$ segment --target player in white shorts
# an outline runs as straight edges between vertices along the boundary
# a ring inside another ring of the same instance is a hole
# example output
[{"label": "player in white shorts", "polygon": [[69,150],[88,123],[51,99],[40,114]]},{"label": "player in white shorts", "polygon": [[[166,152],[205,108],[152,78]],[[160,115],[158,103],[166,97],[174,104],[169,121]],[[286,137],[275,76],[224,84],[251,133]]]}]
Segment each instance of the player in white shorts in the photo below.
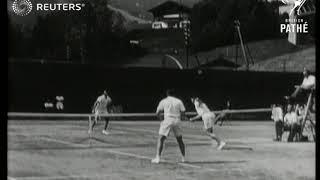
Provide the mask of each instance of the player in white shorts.
[{"label": "player in white shorts", "polygon": [[94,127],[97,122],[98,118],[103,119],[105,120],[105,124],[104,128],[102,132],[103,134],[108,135],[109,133],[107,130],[107,129],[109,122],[109,118],[107,117],[102,117],[99,115],[104,114],[108,114],[108,107],[111,103],[112,101],[110,97],[108,95],[107,91],[105,90],[102,95],[98,97],[93,106],[92,113],[96,114],[95,115],[93,123],[90,116],[89,121],[89,128],[88,133],[91,134],[91,131],[92,133]]},{"label": "player in white shorts", "polygon": [[184,116],[185,110],[185,108],[181,100],[175,97],[173,97],[173,91],[171,90],[167,90],[167,97],[160,101],[156,111],[156,112],[159,118],[163,112],[164,118],[160,125],[159,132],[159,136],[157,144],[157,149],[156,156],[153,160],[152,158],[152,163],[158,163],[160,162],[160,158],[163,147],[164,142],[166,138],[170,133],[172,130],[173,132],[179,145],[180,150],[182,155],[182,162],[186,161],[185,160],[185,146],[183,142],[181,130],[180,125],[182,116]]},{"label": "player in white shorts", "polygon": [[218,150],[220,150],[224,147],[226,143],[219,138],[218,136],[213,133],[213,126],[215,119],[215,114],[212,112],[210,110],[205,103],[198,98],[197,97],[195,98],[191,98],[191,100],[194,105],[198,115],[189,119],[191,122],[197,119],[202,118],[202,120],[204,124],[204,128],[208,136],[209,136],[218,143]]}]

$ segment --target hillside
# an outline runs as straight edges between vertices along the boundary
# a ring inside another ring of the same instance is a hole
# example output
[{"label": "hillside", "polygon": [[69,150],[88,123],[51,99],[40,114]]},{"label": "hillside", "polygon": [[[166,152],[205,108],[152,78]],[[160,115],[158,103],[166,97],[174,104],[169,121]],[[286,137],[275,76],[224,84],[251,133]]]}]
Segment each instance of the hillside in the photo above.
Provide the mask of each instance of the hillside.
[{"label": "hillside", "polygon": [[120,14],[123,18],[125,27],[126,26],[130,26],[130,25],[135,23],[140,24],[144,24],[151,23],[151,22],[134,16],[127,12],[127,11],[117,8],[113,7],[112,5],[108,5],[108,8],[114,12]]},{"label": "hillside", "polygon": [[[248,43],[247,45],[250,51],[252,57],[255,63],[256,64],[249,69],[253,70],[262,71],[266,70],[271,71],[283,71],[283,65],[284,59],[286,62],[286,71],[301,71],[301,66],[305,65],[310,68],[314,69],[315,65],[315,45],[311,45],[299,47],[294,46],[288,43],[287,39],[275,39],[273,40],[268,40],[253,42]],[[236,52],[234,44],[229,46],[221,47],[209,51],[197,53],[201,65],[217,58],[222,54],[225,58],[235,62]],[[163,54],[155,54],[142,57],[138,59],[134,62],[126,65],[127,66],[140,66],[155,67],[159,67],[163,58]],[[185,68],[186,62],[186,56],[184,51],[179,54],[174,56],[181,62]],[[238,69],[240,70],[245,69],[244,66],[245,62],[242,57],[242,54],[239,47],[238,53],[238,57],[237,64],[244,65]],[[189,67],[194,68],[198,66],[196,59],[194,55],[189,57]],[[169,67],[177,68],[175,65]]]},{"label": "hillside", "polygon": [[[122,9],[137,17],[139,17],[146,20],[152,20],[152,18],[153,18],[151,13],[147,12],[150,9],[168,0],[110,0],[110,5],[112,5],[114,7]],[[200,1],[198,0],[170,0],[172,1],[181,2],[185,5],[191,7],[196,3]]]},{"label": "hillside", "polygon": [[[249,50],[249,54],[247,53],[248,58],[250,53],[252,58],[255,63],[257,62],[264,61],[271,58],[289,53],[298,52],[309,47],[312,47],[313,45],[309,45],[298,47],[291,44],[286,40],[288,39],[273,39],[269,40],[266,40],[250,42],[246,44]],[[236,56],[236,45],[228,45],[230,46],[219,47],[209,51],[198,53],[199,58],[200,56],[207,59],[214,59],[221,55],[228,59],[235,60]],[[238,58],[237,63],[240,64],[245,64],[242,54],[241,48],[242,47],[238,46]]]},{"label": "hillside", "polygon": [[[252,66],[250,66],[250,70],[257,71],[275,71],[279,72],[283,71],[290,72],[298,72],[302,71],[303,67],[306,67],[313,72],[315,72],[316,61],[315,56],[316,52],[315,51],[315,47],[311,47],[300,51],[292,53],[289,53],[262,61],[257,63]],[[243,67],[239,68],[242,69],[246,69]]]}]

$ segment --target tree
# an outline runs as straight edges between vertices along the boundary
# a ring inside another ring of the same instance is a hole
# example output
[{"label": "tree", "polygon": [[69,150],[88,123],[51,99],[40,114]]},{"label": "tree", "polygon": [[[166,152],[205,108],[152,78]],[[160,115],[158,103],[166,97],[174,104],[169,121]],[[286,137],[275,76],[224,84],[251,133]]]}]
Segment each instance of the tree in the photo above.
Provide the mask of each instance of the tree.
[{"label": "tree", "polygon": [[268,38],[278,37],[279,33],[276,28],[275,28],[278,22],[278,15],[275,10],[276,6],[272,3],[255,0],[248,0],[244,1],[232,0],[219,1],[209,0],[203,0],[193,6],[191,18],[192,19],[193,49],[195,52],[203,50],[208,50],[216,47],[235,43],[234,42],[234,35],[235,31],[234,24],[234,20],[240,20],[241,24],[241,28],[244,39],[248,41],[257,40]]},{"label": "tree", "polygon": [[86,4],[83,10],[78,12],[68,12],[64,11],[47,14],[45,17],[38,17],[36,25],[33,32],[33,38],[36,43],[36,49],[38,49],[38,56],[45,58],[53,58],[57,59],[62,58],[66,58],[66,51],[68,45],[71,50],[71,60],[74,62],[80,62],[93,63],[97,62],[110,63],[114,63],[118,56],[121,58],[127,56],[122,51],[125,46],[123,35],[125,31],[123,27],[123,20],[119,16],[115,16],[113,11],[108,8],[108,1],[104,0],[96,0],[88,2],[83,2]]}]

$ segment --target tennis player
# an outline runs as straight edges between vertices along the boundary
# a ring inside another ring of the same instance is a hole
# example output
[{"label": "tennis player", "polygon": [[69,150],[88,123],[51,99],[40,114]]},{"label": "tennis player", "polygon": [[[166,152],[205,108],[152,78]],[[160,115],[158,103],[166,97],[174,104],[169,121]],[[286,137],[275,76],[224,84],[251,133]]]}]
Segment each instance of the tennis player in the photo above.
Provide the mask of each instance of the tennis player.
[{"label": "tennis player", "polygon": [[93,106],[92,113],[96,114],[95,115],[93,123],[90,117],[89,120],[89,128],[88,133],[91,134],[91,131],[92,133],[94,127],[97,122],[98,118],[103,119],[105,120],[105,124],[104,128],[102,132],[103,134],[108,135],[109,133],[107,130],[109,122],[109,118],[107,117],[101,117],[100,115],[104,114],[108,114],[108,107],[111,103],[112,101],[108,94],[106,90],[105,89],[102,95],[98,97]]},{"label": "tennis player", "polygon": [[191,122],[197,119],[202,118],[202,120],[204,124],[204,128],[207,135],[217,142],[218,146],[217,149],[220,150],[224,147],[226,143],[220,139],[217,135],[214,134],[213,129],[214,128],[213,124],[215,120],[215,114],[209,110],[209,109],[205,103],[197,97],[195,98],[191,98],[191,100],[194,105],[197,112],[197,114],[196,116],[189,119]]},{"label": "tennis player", "polygon": [[184,105],[181,100],[173,96],[173,90],[167,90],[167,96],[165,99],[161,100],[157,108],[156,112],[159,118],[163,112],[164,118],[160,125],[159,131],[159,135],[157,145],[156,157],[150,162],[154,163],[158,163],[160,162],[160,158],[165,140],[168,135],[169,135],[170,131],[174,131],[173,132],[179,145],[180,150],[182,155],[181,160],[183,162],[185,162],[185,146],[183,140],[180,125],[182,116],[183,117],[184,117],[185,109]]}]

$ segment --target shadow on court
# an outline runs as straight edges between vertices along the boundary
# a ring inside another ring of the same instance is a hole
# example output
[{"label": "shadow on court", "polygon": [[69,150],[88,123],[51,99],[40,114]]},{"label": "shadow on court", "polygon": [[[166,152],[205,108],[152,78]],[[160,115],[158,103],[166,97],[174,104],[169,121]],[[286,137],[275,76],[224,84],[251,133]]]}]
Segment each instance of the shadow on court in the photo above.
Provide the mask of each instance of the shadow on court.
[{"label": "shadow on court", "polygon": [[222,150],[246,150],[253,151],[253,148],[248,146],[242,146],[236,145],[232,145],[226,144],[228,145],[224,146]]},{"label": "shadow on court", "polygon": [[245,163],[249,161],[243,160],[238,160],[236,161],[188,161],[188,163],[193,164],[231,164],[236,163],[234,164],[239,163]]}]

